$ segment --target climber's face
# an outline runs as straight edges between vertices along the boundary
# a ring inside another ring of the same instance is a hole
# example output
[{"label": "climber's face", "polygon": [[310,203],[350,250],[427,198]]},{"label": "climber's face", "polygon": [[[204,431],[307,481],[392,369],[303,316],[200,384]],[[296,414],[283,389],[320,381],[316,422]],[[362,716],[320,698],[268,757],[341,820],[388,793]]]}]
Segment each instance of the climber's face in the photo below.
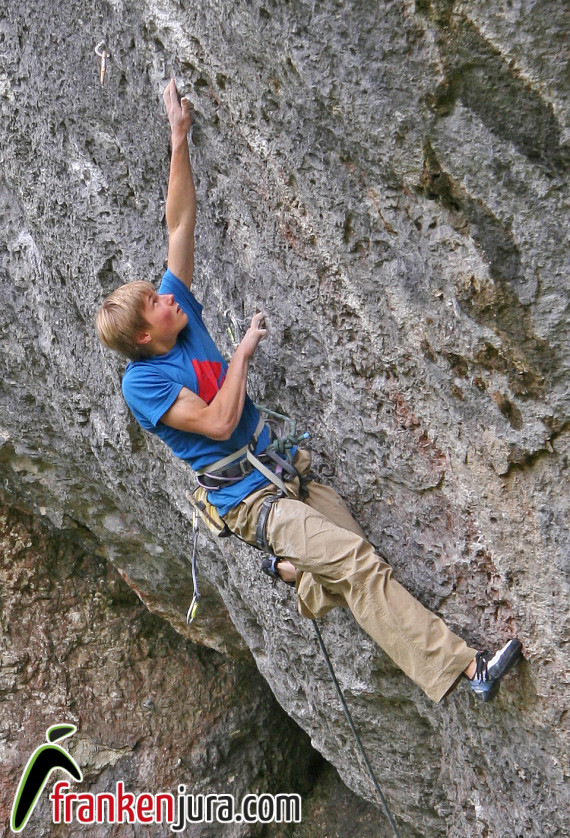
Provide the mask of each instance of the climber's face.
[{"label": "climber's face", "polygon": [[138,338],[139,343],[146,345],[153,355],[164,354],[174,347],[179,333],[188,322],[188,317],[175,300],[173,294],[159,294],[154,292],[149,294],[143,306],[143,315],[147,323],[147,328]]}]

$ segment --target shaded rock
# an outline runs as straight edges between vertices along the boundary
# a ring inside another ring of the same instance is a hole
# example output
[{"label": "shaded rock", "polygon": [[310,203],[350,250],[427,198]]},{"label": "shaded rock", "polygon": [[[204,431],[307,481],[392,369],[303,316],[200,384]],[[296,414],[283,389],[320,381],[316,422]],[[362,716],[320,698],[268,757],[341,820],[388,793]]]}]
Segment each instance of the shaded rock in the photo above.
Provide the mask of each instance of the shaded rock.
[{"label": "shaded rock", "polygon": [[[293,792],[304,794],[310,790],[318,760],[306,738],[282,711],[251,663],[235,660],[182,639],[167,623],[148,613],[106,560],[92,553],[93,544],[72,529],[53,532],[21,510],[3,505],[0,512],[0,540],[3,558],[2,581],[0,697],[2,702],[2,780],[0,784],[0,810],[7,825],[21,772],[49,726],[66,721],[77,725],[77,731],[65,745],[82,769],[83,782],[71,786],[78,793],[113,792],[119,780],[132,794],[170,792],[177,796],[180,783],[191,794],[232,794],[239,803],[246,793]],[[31,835],[79,835],[80,824],[54,826],[46,789],[25,831]],[[109,826],[83,826],[85,835],[147,835],[149,826]],[[260,835],[261,826],[230,825],[227,835]],[[193,825],[194,835],[219,835],[219,824]],[[173,835],[168,824],[152,827],[154,835]]]}]

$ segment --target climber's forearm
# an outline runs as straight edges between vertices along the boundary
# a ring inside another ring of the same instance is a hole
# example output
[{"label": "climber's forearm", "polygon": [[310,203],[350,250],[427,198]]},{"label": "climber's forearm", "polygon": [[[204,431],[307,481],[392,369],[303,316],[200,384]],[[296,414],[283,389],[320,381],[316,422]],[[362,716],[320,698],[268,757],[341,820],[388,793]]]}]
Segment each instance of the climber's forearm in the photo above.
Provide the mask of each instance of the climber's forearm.
[{"label": "climber's forearm", "polygon": [[192,170],[189,157],[188,134],[191,124],[190,105],[187,99],[181,99],[173,79],[165,90],[164,99],[171,130],[171,139],[172,149],[166,208],[166,218],[169,235],[168,268],[189,287],[192,280],[194,264],[194,232],[196,217],[196,197]]}]

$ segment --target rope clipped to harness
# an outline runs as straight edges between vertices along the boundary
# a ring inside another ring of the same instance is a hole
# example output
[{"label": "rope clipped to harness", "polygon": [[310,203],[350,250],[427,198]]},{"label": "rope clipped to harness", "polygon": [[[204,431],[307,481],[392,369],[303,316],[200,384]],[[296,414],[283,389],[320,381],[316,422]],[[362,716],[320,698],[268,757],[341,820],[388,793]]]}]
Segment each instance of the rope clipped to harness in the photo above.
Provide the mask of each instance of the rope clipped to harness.
[{"label": "rope clipped to harness", "polygon": [[[203,478],[209,478],[234,481],[233,470],[240,469],[235,474],[235,479],[240,480],[245,476],[249,464],[267,477],[278,490],[264,499],[256,527],[256,544],[259,549],[272,556],[276,556],[267,541],[267,521],[274,503],[287,494],[286,487],[279,475],[283,474],[285,480],[297,477],[301,480],[301,496],[303,496],[303,480],[292,464],[292,452],[298,443],[310,437],[308,433],[297,435],[295,422],[287,417],[261,407],[259,411],[272,418],[290,423],[289,433],[276,436],[261,455],[275,464],[275,473],[253,453],[265,423],[261,418],[249,444],[239,451],[203,469],[198,473],[200,485],[193,493],[185,492],[193,511],[193,531],[192,574],[194,590],[193,597],[187,613],[187,623],[191,624],[196,616],[200,595],[197,578],[196,561],[198,534],[198,518],[202,519],[210,531],[219,537],[224,537],[232,534],[214,506],[208,502],[208,491],[214,491],[221,486],[208,486]],[[316,621],[312,620],[314,630],[342,707],[371,780],[396,838],[400,838],[397,827],[365,751],[335,673]],[[278,560],[274,559],[268,566],[262,563],[262,569],[273,578],[280,578],[277,569]]]},{"label": "rope clipped to harness", "polygon": [[[276,486],[277,493],[267,498],[257,524],[256,537],[257,547],[267,552],[271,552],[265,536],[267,519],[272,503],[287,494],[285,482],[300,476],[292,463],[292,452],[300,442],[309,438],[309,433],[297,434],[295,421],[286,416],[262,407],[257,406],[261,416],[248,444],[210,465],[197,470],[198,487],[192,492],[186,491],[186,497],[192,507],[193,519],[193,548],[191,561],[194,592],[186,620],[188,624],[192,623],[196,615],[200,595],[197,578],[197,565],[198,517],[202,520],[213,534],[219,537],[225,537],[232,534],[227,525],[218,513],[216,507],[208,501],[208,491],[215,491],[225,485],[237,482],[255,468]],[[259,438],[266,424],[263,416],[267,416],[270,423],[280,422],[284,430],[278,435],[270,424],[272,440],[264,451],[256,456],[254,452]]]}]

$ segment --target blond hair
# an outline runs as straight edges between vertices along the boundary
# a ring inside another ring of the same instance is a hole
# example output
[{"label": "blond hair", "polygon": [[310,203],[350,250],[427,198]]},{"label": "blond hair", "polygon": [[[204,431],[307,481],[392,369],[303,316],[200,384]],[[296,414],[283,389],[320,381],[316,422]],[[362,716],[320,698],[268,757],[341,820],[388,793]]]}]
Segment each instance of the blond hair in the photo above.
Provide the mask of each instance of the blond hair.
[{"label": "blond hair", "polygon": [[145,348],[137,340],[138,336],[147,329],[148,324],[143,315],[143,306],[150,293],[154,294],[155,289],[149,281],[137,280],[123,285],[113,291],[104,301],[96,315],[95,324],[99,338],[105,347],[118,352],[131,360],[137,360],[146,356]]}]

